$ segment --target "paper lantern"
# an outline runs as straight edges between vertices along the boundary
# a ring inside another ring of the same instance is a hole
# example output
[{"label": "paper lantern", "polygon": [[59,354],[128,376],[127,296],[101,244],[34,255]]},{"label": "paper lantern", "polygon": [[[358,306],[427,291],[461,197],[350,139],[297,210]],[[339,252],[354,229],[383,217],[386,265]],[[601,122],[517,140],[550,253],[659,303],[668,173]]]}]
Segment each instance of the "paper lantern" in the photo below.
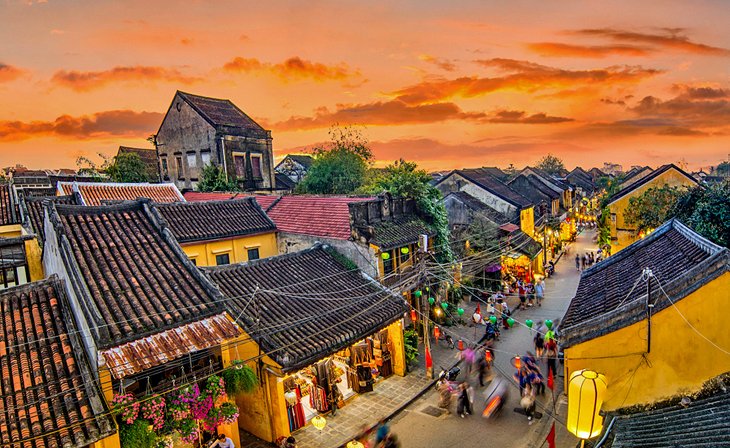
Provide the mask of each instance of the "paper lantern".
[{"label": "paper lantern", "polygon": [[357,441],[354,440],[347,443],[346,448],[364,448],[364,445],[358,441]]},{"label": "paper lantern", "polygon": [[445,312],[448,309],[449,305],[447,302],[443,302],[442,301],[441,306],[444,310]]},{"label": "paper lantern", "polygon": [[381,255],[381,256],[383,260],[387,260],[390,259],[390,253],[388,252],[383,252]]},{"label": "paper lantern", "polygon": [[533,326],[533,321],[531,319],[527,319],[525,322],[525,324],[526,324],[528,328],[532,328]]},{"label": "paper lantern", "polygon": [[323,416],[318,415],[311,419],[312,426],[313,425],[317,430],[321,431],[326,425],[326,420]]},{"label": "paper lantern", "polygon": [[485,359],[487,362],[491,362],[492,360],[492,353],[488,350],[486,350],[485,353]]},{"label": "paper lantern", "polygon": [[497,320],[496,316],[492,315],[489,318],[489,319],[492,324],[496,324]]},{"label": "paper lantern", "polygon": [[458,350],[463,351],[464,349],[464,343],[462,339],[458,340]]},{"label": "paper lantern", "polygon": [[417,290],[414,292],[414,296],[417,298],[420,298],[422,296],[422,292],[421,290]]},{"label": "paper lantern", "polygon": [[457,311],[457,312],[459,316],[463,316],[463,315],[465,312],[466,311],[462,308],[458,308]]},{"label": "paper lantern", "polygon": [[436,300],[432,297],[429,297],[428,300],[430,305],[434,305],[435,301]]},{"label": "paper lantern", "polygon": [[400,249],[400,252],[403,254],[408,254],[410,250],[409,249],[408,247],[404,247]]},{"label": "paper lantern", "polygon": [[521,367],[521,358],[518,356],[516,356],[512,358],[511,363],[518,371]]},{"label": "paper lantern", "polygon": [[548,318],[545,322],[545,326],[546,325],[548,329],[552,329],[553,325],[553,321],[549,319]]},{"label": "paper lantern", "polygon": [[411,309],[410,313],[410,317],[412,322],[416,322],[417,318],[417,313],[415,309]]},{"label": "paper lantern", "polygon": [[568,388],[568,413],[566,425],[569,431],[581,439],[588,439],[599,435],[602,430],[603,417],[598,413],[601,409],[607,385],[606,376],[585,369],[571,373]]},{"label": "paper lantern", "polygon": [[507,323],[509,327],[512,327],[514,325],[515,321],[513,318],[509,317],[507,320]]},{"label": "paper lantern", "polygon": [[438,326],[435,326],[434,329],[434,336],[437,341],[440,337],[440,330]]}]

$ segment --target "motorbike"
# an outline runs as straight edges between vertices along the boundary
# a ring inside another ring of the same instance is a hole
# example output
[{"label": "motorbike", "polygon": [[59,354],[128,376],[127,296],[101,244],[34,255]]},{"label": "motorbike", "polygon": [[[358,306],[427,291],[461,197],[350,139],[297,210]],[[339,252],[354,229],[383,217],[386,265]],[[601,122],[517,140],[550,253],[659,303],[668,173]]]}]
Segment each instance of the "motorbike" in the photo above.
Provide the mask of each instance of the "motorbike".
[{"label": "motorbike", "polygon": [[438,377],[439,380],[446,379],[447,381],[454,382],[460,373],[461,369],[457,366],[453,367],[447,371],[442,366],[442,369]]},{"label": "motorbike", "polygon": [[450,349],[454,349],[455,348],[455,344],[453,339],[452,336],[445,332],[442,332],[436,340],[437,345],[439,341],[444,340]]},{"label": "motorbike", "polygon": [[552,262],[548,262],[547,266],[545,268],[545,272],[547,277],[553,276],[555,272],[555,268],[553,263]]},{"label": "motorbike", "polygon": [[483,417],[487,419],[496,415],[501,410],[508,398],[509,386],[505,380],[500,377],[496,377],[490,384],[484,393],[486,401],[486,407],[482,414]]}]

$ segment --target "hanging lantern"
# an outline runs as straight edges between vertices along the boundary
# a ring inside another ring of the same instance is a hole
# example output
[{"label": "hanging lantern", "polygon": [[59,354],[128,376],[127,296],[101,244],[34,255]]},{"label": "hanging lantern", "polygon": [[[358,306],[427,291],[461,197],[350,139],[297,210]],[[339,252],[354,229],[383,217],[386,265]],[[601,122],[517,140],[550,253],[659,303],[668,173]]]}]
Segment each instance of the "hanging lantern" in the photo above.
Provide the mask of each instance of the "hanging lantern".
[{"label": "hanging lantern", "polygon": [[531,319],[527,319],[525,322],[525,324],[526,324],[528,328],[532,328],[533,326],[533,321]]},{"label": "hanging lantern", "polygon": [[457,310],[457,314],[460,316],[463,316],[465,312],[466,311],[462,308],[458,308]]},{"label": "hanging lantern", "polygon": [[347,443],[346,448],[364,448],[364,445],[358,441],[354,440]]},{"label": "hanging lantern", "polygon": [[462,339],[458,340],[458,350],[463,351],[464,349],[464,343]]},{"label": "hanging lantern", "polygon": [[443,302],[442,301],[441,306],[445,312],[448,309],[449,305],[447,302]]},{"label": "hanging lantern", "polygon": [[320,415],[318,415],[311,419],[312,426],[313,425],[317,430],[321,431],[326,425],[326,419]]},{"label": "hanging lantern", "polygon": [[521,358],[518,356],[516,356],[512,358],[511,363],[517,370],[520,370],[521,366]]},{"label": "hanging lantern", "polygon": [[607,386],[606,376],[585,369],[571,373],[568,388],[568,413],[566,425],[568,430],[581,439],[588,439],[599,435],[602,430],[603,417],[599,414]]},{"label": "hanging lantern", "polygon": [[410,250],[409,249],[408,247],[402,247],[400,250],[401,253],[405,255],[406,254],[408,254]]},{"label": "hanging lantern", "polygon": [[422,296],[422,292],[421,290],[417,290],[414,292],[414,296],[417,298],[420,298]]},{"label": "hanging lantern", "polygon": [[410,312],[410,317],[412,322],[416,322],[417,318],[417,314],[416,310],[412,308]]},{"label": "hanging lantern", "polygon": [[548,318],[545,322],[545,326],[546,325],[548,329],[552,329],[553,325],[553,321],[549,319]]},{"label": "hanging lantern", "polygon": [[509,317],[507,320],[507,323],[510,328],[514,326],[515,320],[513,318]]},{"label": "hanging lantern", "polygon": [[492,315],[489,317],[489,321],[493,324],[496,324],[497,320],[496,316]]},{"label": "hanging lantern", "polygon": [[440,330],[438,326],[435,326],[434,329],[434,336],[437,341],[440,337]]},{"label": "hanging lantern", "polygon": [[485,353],[485,359],[487,362],[491,362],[492,360],[492,353],[488,350],[486,350]]},{"label": "hanging lantern", "polygon": [[432,297],[429,297],[428,300],[430,305],[434,305],[435,301],[436,300]]},{"label": "hanging lantern", "polygon": [[386,260],[390,259],[390,253],[388,252],[384,252],[381,254],[381,258],[384,260]]}]

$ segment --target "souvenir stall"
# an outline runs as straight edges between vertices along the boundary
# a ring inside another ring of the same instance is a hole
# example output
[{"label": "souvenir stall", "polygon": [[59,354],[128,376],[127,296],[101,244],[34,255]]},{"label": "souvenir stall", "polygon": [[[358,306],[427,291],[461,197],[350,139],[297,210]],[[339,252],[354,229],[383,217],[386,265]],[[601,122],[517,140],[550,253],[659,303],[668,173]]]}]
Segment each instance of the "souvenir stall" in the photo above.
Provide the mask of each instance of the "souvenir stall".
[{"label": "souvenir stall", "polygon": [[503,280],[509,284],[519,280],[531,282],[533,278],[533,274],[532,261],[525,255],[517,253],[510,253],[502,256],[502,268]]},{"label": "souvenir stall", "polygon": [[393,342],[390,337],[388,327],[359,342],[339,352],[278,380],[283,383],[284,396],[290,433],[304,426],[317,414],[330,412],[333,400],[337,401],[338,408],[345,405],[346,400],[358,394],[372,391],[375,384],[393,374],[392,355],[394,351]]}]

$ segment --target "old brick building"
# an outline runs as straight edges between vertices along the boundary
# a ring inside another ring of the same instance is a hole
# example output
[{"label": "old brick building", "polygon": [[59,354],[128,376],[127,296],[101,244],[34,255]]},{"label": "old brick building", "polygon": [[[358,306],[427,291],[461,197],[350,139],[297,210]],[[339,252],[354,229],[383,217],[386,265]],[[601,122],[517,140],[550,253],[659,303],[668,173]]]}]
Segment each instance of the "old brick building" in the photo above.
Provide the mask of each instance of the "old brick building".
[{"label": "old brick building", "polygon": [[221,167],[226,172],[228,179],[237,181],[241,188],[250,191],[270,191],[275,185],[275,180],[271,131],[264,129],[229,100],[211,98],[177,91],[156,135],[156,140],[162,180],[174,182],[180,189],[194,189],[202,174],[203,166],[211,164]]}]

